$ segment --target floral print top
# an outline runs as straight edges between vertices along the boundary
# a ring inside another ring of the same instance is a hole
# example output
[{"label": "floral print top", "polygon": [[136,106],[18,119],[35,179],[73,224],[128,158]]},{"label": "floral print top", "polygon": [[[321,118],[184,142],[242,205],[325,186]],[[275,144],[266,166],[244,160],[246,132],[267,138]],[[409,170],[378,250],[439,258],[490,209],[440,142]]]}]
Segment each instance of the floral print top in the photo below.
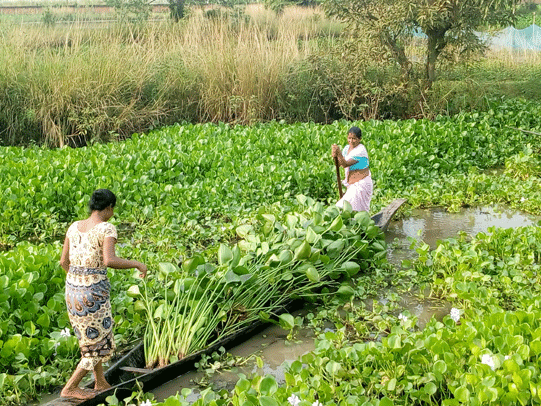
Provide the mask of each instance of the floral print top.
[{"label": "floral print top", "polygon": [[112,237],[117,238],[117,232],[116,228],[113,224],[106,222],[98,223],[86,232],[82,232],[78,230],[78,225],[79,221],[75,221],[68,229],[67,236],[69,240],[69,255],[70,265],[88,268],[105,269],[103,257],[103,244],[106,237]]}]

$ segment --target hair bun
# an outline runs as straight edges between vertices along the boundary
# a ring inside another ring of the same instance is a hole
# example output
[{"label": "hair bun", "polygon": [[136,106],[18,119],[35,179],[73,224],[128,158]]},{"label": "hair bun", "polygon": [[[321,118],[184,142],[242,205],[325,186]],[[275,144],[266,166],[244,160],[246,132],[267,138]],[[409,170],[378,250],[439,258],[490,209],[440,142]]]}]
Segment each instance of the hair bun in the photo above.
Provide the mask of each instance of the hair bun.
[{"label": "hair bun", "polygon": [[90,199],[89,204],[89,208],[91,212],[96,210],[99,211],[103,210],[108,207],[114,207],[116,204],[116,198],[115,194],[108,189],[96,189],[93,193]]}]

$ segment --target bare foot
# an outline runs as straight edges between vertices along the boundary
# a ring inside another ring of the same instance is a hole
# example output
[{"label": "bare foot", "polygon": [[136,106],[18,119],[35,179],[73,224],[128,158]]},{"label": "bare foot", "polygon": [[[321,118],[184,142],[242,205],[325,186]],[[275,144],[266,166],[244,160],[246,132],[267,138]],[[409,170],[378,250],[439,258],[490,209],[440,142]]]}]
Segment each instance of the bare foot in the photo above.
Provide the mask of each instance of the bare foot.
[{"label": "bare foot", "polygon": [[111,388],[112,386],[106,382],[104,383],[99,385],[96,383],[94,387],[94,390],[98,392],[102,392],[107,390]]},{"label": "bare foot", "polygon": [[60,395],[61,397],[72,398],[83,400],[90,399],[94,397],[95,397],[96,393],[93,391],[85,389],[83,389],[76,387],[78,388],[65,388],[61,391]]}]

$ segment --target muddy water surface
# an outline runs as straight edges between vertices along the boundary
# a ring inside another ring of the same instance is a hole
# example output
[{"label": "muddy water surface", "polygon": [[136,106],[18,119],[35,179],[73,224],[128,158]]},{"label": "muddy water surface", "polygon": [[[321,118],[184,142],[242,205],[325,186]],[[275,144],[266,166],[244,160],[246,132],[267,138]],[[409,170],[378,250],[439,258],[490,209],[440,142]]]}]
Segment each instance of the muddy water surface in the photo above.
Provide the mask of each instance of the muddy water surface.
[{"label": "muddy water surface", "polygon": [[391,222],[386,232],[386,241],[388,245],[388,258],[391,263],[400,264],[402,260],[414,258],[415,254],[410,248],[411,238],[424,241],[433,249],[437,246],[437,241],[456,236],[461,231],[473,236],[480,232],[486,232],[490,227],[513,228],[537,224],[541,218],[512,210],[486,207],[462,209],[459,213],[448,213],[445,208],[417,209],[412,211],[411,216]]}]

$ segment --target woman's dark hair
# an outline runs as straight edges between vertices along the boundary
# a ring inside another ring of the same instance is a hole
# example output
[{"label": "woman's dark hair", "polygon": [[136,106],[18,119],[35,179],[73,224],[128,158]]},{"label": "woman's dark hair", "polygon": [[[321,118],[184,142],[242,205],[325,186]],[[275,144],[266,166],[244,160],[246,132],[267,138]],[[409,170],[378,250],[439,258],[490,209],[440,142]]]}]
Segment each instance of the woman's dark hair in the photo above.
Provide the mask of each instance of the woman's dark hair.
[{"label": "woman's dark hair", "polygon": [[349,129],[348,134],[351,133],[356,136],[356,137],[360,139],[362,135],[361,129],[358,127],[354,126]]},{"label": "woman's dark hair", "polygon": [[99,189],[94,191],[90,199],[89,204],[89,208],[90,212],[97,210],[98,211],[104,210],[108,207],[115,207],[116,203],[116,197],[114,193],[107,189]]}]

